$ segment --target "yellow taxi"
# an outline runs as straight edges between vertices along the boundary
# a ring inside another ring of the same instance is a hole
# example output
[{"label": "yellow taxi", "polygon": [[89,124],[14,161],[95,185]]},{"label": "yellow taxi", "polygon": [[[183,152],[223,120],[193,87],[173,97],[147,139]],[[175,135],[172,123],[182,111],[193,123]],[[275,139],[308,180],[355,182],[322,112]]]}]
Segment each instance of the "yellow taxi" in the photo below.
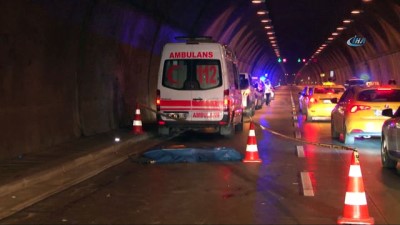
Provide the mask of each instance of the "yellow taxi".
[{"label": "yellow taxi", "polygon": [[300,96],[299,100],[300,102],[300,106],[302,113],[306,115],[306,121],[309,122],[319,120],[331,120],[331,112],[336,104],[331,101],[331,99],[335,98],[339,99],[344,92],[346,88],[342,85],[337,85],[331,82],[327,82],[320,85],[316,85],[307,87],[307,91],[306,91],[304,95]]},{"label": "yellow taxi", "polygon": [[332,138],[339,139],[346,144],[354,144],[356,137],[366,138],[377,137],[381,137],[381,131],[384,121],[390,118],[382,115],[382,110],[389,108],[397,109],[400,105],[400,86],[386,85],[379,85],[375,83],[364,86],[356,86],[350,87],[345,91],[340,99],[333,99],[332,101],[337,103],[337,104],[331,113],[331,132]]}]

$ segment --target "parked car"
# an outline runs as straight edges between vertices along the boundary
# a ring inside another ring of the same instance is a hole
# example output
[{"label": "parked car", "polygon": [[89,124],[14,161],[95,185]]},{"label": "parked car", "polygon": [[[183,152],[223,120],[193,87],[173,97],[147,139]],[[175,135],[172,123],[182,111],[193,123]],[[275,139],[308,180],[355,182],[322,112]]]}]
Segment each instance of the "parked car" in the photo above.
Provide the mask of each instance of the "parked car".
[{"label": "parked car", "polygon": [[332,138],[339,138],[341,133],[343,137],[342,141],[346,144],[354,144],[355,138],[358,137],[368,138],[373,137],[381,137],[382,133],[382,126],[384,122],[389,117],[382,115],[382,110],[389,108],[398,108],[400,105],[400,86],[387,86],[353,86],[347,89],[343,94],[341,98],[337,101],[337,97],[331,100],[337,103],[331,114],[331,130]]},{"label": "parked car", "polygon": [[242,104],[245,115],[252,116],[255,114],[256,106],[256,89],[252,86],[251,81],[251,77],[249,73],[240,73],[239,77],[241,94],[242,94]]},{"label": "parked car", "polygon": [[382,166],[386,168],[396,168],[397,164],[400,160],[400,108],[398,108],[394,114],[392,108],[382,110],[382,115],[390,117],[383,124],[382,128],[381,145],[381,158]]}]

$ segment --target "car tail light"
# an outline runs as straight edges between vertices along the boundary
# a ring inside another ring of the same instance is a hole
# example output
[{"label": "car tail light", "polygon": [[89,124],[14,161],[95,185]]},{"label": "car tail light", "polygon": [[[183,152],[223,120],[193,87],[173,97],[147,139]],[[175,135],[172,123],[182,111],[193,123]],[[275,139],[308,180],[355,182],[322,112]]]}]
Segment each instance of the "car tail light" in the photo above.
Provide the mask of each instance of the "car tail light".
[{"label": "car tail light", "polygon": [[388,91],[392,91],[392,89],[390,88],[378,88],[377,91],[385,91],[383,92]]},{"label": "car tail light", "polygon": [[225,89],[227,90],[224,90],[223,107],[224,111],[229,111],[230,105],[229,93],[229,89]]},{"label": "car tail light", "polygon": [[364,105],[350,105],[348,108],[350,113],[354,113],[358,111],[366,110],[370,110],[371,108],[370,106]]}]

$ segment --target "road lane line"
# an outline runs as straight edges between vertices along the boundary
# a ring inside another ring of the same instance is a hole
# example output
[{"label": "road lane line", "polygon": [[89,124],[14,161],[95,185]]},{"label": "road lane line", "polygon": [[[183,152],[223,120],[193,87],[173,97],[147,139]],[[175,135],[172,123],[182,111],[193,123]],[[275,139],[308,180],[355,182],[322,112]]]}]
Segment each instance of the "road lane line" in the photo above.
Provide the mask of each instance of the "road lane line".
[{"label": "road lane line", "polygon": [[296,130],[295,133],[295,138],[297,139],[301,139],[301,135],[300,131]]},{"label": "road lane line", "polygon": [[297,156],[301,158],[305,157],[304,151],[304,147],[302,146],[296,146],[297,152]]},{"label": "road lane line", "polygon": [[314,193],[310,176],[309,172],[301,172],[301,179],[303,190],[304,197],[305,196],[314,196]]}]

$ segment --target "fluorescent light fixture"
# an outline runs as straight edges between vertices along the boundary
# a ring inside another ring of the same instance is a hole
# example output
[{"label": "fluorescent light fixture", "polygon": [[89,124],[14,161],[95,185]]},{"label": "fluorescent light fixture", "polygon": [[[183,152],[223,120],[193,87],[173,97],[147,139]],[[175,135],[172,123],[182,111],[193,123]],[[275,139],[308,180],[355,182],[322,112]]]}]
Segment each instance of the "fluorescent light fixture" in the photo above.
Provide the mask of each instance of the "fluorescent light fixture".
[{"label": "fluorescent light fixture", "polygon": [[359,14],[363,11],[359,10],[355,10],[351,11],[351,14]]},{"label": "fluorescent light fixture", "polygon": [[266,10],[261,10],[256,12],[258,13],[256,14],[260,15],[264,15],[268,13]]}]

